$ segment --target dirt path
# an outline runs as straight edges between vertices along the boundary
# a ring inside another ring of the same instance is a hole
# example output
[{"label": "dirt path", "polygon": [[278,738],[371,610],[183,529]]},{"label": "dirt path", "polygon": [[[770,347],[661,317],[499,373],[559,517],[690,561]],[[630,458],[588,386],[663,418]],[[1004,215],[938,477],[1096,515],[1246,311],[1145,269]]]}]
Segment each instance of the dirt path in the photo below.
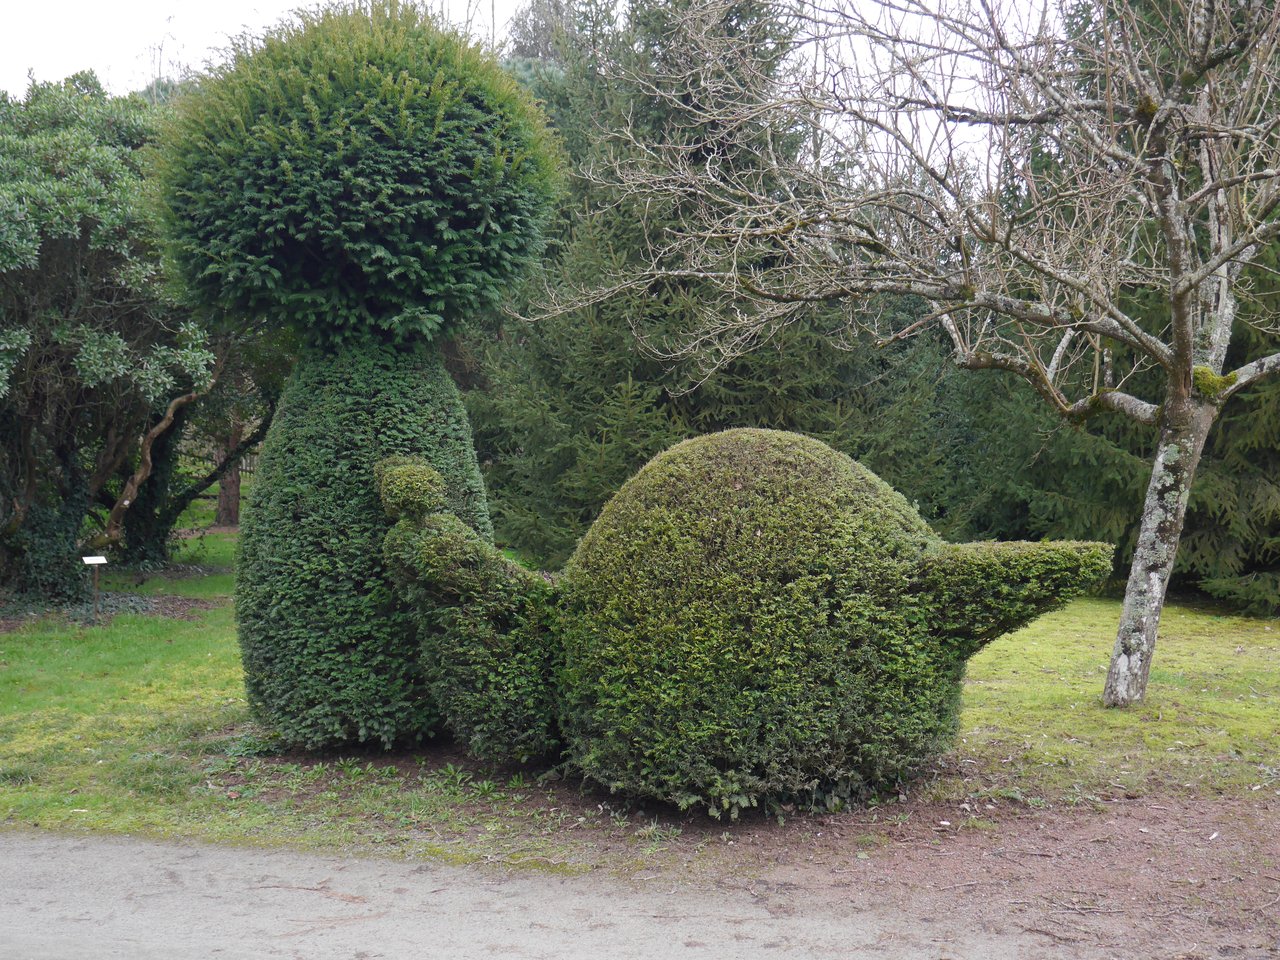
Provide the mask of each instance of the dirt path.
[{"label": "dirt path", "polygon": [[1063,944],[1034,934],[996,932],[960,915],[927,919],[858,904],[862,898],[777,904],[772,898],[718,887],[605,880],[593,875],[570,877],[272,851],[37,834],[0,833],[0,956],[7,960],[160,960],[294,958],[305,960],[396,958],[553,958],[557,960],[647,958],[874,958],[878,960],[1019,960],[1108,958],[1114,954],[1083,944]]},{"label": "dirt path", "polygon": [[[800,841],[760,824],[735,832],[736,869],[720,868],[722,886],[745,888],[783,903],[827,903],[839,897],[893,908],[900,916],[949,919],[962,928],[1031,935],[1057,947],[1054,957],[1089,956],[1092,949],[1122,960],[1280,960],[1280,799],[1252,802],[1167,796],[1111,801],[1082,809],[987,809],[981,804],[966,804],[971,810],[912,804],[908,823],[870,822],[866,811],[832,817]],[[961,821],[977,816],[971,827]]]}]

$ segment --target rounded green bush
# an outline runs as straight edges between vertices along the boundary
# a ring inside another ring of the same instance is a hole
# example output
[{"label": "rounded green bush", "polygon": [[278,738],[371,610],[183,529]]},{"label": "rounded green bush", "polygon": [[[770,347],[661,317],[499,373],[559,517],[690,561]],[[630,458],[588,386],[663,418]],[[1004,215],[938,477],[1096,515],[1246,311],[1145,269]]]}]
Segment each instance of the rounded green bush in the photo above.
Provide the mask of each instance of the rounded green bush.
[{"label": "rounded green bush", "polygon": [[171,258],[193,302],[234,317],[292,325],[315,340],[341,344],[375,330],[385,338],[437,338],[458,321],[496,305],[507,282],[538,254],[557,179],[558,150],[533,99],[487,54],[459,35],[439,29],[422,7],[406,2],[379,0],[300,12],[262,37],[235,41],[232,59],[179,98],[162,135],[156,170]]},{"label": "rounded green bush", "polygon": [[[379,502],[374,465],[387,456],[421,455],[435,467],[444,482],[417,492],[437,496],[480,537],[491,538],[491,527],[469,426],[458,392],[437,351],[429,346],[368,345],[336,355],[313,351],[304,355],[286,388],[255,473],[251,498],[242,518],[236,590],[237,621],[250,701],[259,719],[275,728],[291,744],[312,748],[367,741],[389,744],[419,737],[430,729],[435,716],[419,663],[415,621],[390,590],[381,547],[391,523]],[[384,473],[383,484],[391,488],[407,478],[393,469]]]},{"label": "rounded green bush", "polygon": [[[586,535],[565,570],[561,724],[570,760],[589,777],[615,790],[730,814],[764,803],[837,804],[903,778],[947,743],[954,731],[964,662],[979,646],[1082,588],[1106,568],[1109,549],[1101,545],[1001,545],[978,550],[943,545],[901,495],[852,460],[815,439],[774,431],[734,430],[686,441],[657,456],[621,489]],[[947,585],[950,620],[929,594]],[[946,574],[957,562],[968,572],[957,585]],[[1003,592],[988,589],[998,577],[1008,582]],[[1041,563],[1046,551],[1061,562]]]}]

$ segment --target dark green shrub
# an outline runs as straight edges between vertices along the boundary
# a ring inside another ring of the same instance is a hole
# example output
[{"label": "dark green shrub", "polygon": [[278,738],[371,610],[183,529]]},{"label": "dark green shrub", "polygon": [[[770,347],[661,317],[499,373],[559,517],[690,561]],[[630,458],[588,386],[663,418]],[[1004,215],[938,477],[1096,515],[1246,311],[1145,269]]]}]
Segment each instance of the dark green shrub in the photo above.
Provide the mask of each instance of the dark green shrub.
[{"label": "dark green shrub", "polygon": [[424,463],[399,461],[386,464],[379,471],[380,494],[390,516],[398,520],[385,539],[385,559],[398,593],[418,628],[421,661],[431,699],[443,715],[445,724],[473,755],[486,760],[522,762],[551,755],[557,745],[553,683],[557,658],[554,637],[555,590],[550,578],[515,565],[447,509],[443,493],[447,486],[440,474]]},{"label": "dark green shrub", "polygon": [[410,615],[391,592],[382,558],[382,541],[391,525],[380,505],[374,481],[374,463],[388,455],[424,455],[445,479],[438,490],[453,512],[486,538],[491,531],[468,425],[456,388],[433,347],[370,346],[336,355],[305,353],[285,390],[259,462],[251,504],[242,519],[235,599],[249,698],[260,719],[277,729],[287,742],[311,748],[354,741],[391,742],[425,734],[433,720]]},{"label": "dark green shrub", "polygon": [[922,559],[914,584],[927,602],[923,609],[930,632],[956,646],[956,653],[965,660],[993,640],[1018,628],[1048,610],[1056,597],[1060,602],[1079,593],[1081,585],[1100,582],[1111,573],[1113,548],[1108,544],[1068,542],[1044,543],[1006,542],[986,542],[969,544],[939,544]]},{"label": "dark green shrub", "polygon": [[830,806],[905,777],[953,736],[965,660],[984,643],[1079,591],[1102,572],[1104,546],[1066,545],[954,548],[942,544],[902,497],[856,462],[813,439],[773,431],[735,430],[686,441],[658,456],[621,489],[584,538],[565,572],[561,723],[570,759],[591,778],[615,790],[736,815],[741,809],[784,800]]},{"label": "dark green shrub", "polygon": [[511,279],[541,251],[541,225],[550,210],[558,153],[534,102],[492,58],[460,36],[438,29],[423,9],[411,3],[377,0],[300,13],[260,38],[234,42],[233,59],[176,102],[174,118],[165,131],[156,172],[163,198],[170,254],[196,303],[229,314],[291,324],[313,338],[337,344],[376,330],[390,337],[435,338],[452,324],[495,306]]},{"label": "dark green shrub", "polygon": [[288,742],[315,748],[353,741],[391,742],[424,734],[433,716],[412,619],[392,594],[383,563],[382,542],[390,526],[375,491],[373,464],[389,455],[422,455],[445,476],[448,507],[486,541],[492,535],[469,428],[452,382],[426,347],[496,304],[508,284],[543,248],[541,227],[552,201],[557,155],[538,109],[492,58],[456,35],[439,30],[420,6],[395,0],[375,0],[302,13],[258,39],[236,41],[232,59],[181,97],[163,136],[155,169],[171,258],[189,299],[203,311],[257,325],[289,325],[309,345],[282,397],[244,517],[237,596],[241,643],[251,704]]}]

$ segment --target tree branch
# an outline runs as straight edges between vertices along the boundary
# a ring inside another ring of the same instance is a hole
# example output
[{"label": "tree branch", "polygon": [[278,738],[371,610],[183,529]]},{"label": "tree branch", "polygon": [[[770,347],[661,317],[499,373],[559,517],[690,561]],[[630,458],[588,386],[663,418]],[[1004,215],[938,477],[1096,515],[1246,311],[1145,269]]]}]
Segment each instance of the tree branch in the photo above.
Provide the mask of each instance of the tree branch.
[{"label": "tree branch", "polygon": [[1275,376],[1280,376],[1280,353],[1277,353],[1264,357],[1245,365],[1228,375],[1228,379],[1235,378],[1223,393],[1223,399],[1228,398],[1243,389],[1247,387]]},{"label": "tree branch", "polygon": [[103,530],[85,545],[92,549],[101,549],[119,543],[124,536],[123,523],[124,515],[132,504],[142,483],[150,476],[154,466],[151,454],[155,441],[171,427],[178,411],[208,393],[219,377],[225,357],[219,360],[209,381],[204,387],[190,391],[172,399],[160,420],[147,431],[141,441],[138,467],[125,483],[121,492],[109,514]]},{"label": "tree branch", "polygon": [[216,483],[251,450],[264,439],[269,429],[275,413],[275,404],[268,404],[266,412],[253,431],[238,444],[211,470],[190,484],[180,493],[171,498],[161,513],[161,526],[168,528],[170,520],[175,520],[193,500]]}]

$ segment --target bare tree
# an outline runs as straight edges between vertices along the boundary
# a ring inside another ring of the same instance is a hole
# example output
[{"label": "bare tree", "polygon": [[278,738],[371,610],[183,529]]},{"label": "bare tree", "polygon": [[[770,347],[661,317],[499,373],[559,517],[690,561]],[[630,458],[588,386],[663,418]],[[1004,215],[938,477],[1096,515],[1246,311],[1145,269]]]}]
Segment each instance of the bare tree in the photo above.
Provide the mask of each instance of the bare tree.
[{"label": "bare tree", "polygon": [[[1280,351],[1227,366],[1232,334],[1248,321],[1276,338],[1280,325],[1249,300],[1248,271],[1280,231],[1280,6],[1271,0],[1091,0],[1028,15],[1023,6],[990,0],[816,0],[776,9],[790,27],[792,67],[782,83],[773,70],[753,69],[752,37],[728,29],[740,0],[694,0],[673,21],[682,65],[636,79],[682,117],[662,143],[624,130],[617,162],[597,170],[632,202],[679,205],[683,226],[656,239],[647,274],[618,278],[617,287],[635,287],[674,273],[707,281],[718,294],[680,349],[713,365],[750,347],[816,301],[846,301],[851,321],[891,340],[936,322],[947,332],[961,368],[1005,370],[1025,379],[1064,417],[1080,420],[1107,410],[1150,426],[1155,446],[1153,466],[1104,697],[1108,705],[1128,705],[1143,698],[1192,481],[1207,435],[1225,402],[1280,369]],[[896,330],[873,307],[880,295],[915,295],[932,306],[924,320]],[[801,153],[766,147],[758,173],[719,160],[743,144],[759,149],[763,129],[778,143],[800,135],[809,147]]]}]

